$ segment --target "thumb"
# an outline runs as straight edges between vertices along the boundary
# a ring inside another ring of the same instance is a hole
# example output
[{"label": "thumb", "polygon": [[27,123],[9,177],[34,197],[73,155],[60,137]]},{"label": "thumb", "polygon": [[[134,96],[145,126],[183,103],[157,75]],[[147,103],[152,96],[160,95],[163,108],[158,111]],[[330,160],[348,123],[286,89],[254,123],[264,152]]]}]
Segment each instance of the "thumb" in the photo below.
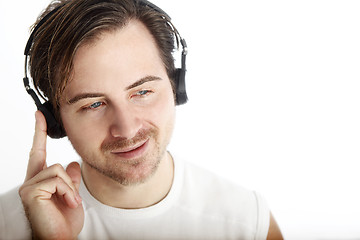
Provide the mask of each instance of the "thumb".
[{"label": "thumb", "polygon": [[67,174],[69,175],[72,180],[73,183],[76,189],[77,193],[79,192],[79,189],[81,181],[81,169],[79,163],[75,162],[71,162],[66,169]]}]

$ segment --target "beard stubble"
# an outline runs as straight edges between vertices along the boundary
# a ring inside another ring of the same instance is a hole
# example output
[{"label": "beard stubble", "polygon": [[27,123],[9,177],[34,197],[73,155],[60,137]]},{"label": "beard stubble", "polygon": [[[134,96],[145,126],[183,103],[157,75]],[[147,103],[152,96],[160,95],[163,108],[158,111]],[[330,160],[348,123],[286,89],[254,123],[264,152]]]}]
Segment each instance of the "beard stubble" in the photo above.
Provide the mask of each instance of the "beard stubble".
[{"label": "beard stubble", "polygon": [[[155,127],[150,129],[142,129],[131,139],[120,138],[110,142],[104,142],[100,147],[100,156],[94,156],[88,159],[83,159],[89,166],[105,176],[108,177],[122,185],[127,186],[132,186],[141,184],[145,182],[154,175],[158,167],[166,152],[167,144],[161,144],[159,141],[159,131]],[[139,158],[133,159],[116,159],[111,152],[116,150],[129,148],[140,142],[146,141],[147,139],[150,144],[145,155]]]}]

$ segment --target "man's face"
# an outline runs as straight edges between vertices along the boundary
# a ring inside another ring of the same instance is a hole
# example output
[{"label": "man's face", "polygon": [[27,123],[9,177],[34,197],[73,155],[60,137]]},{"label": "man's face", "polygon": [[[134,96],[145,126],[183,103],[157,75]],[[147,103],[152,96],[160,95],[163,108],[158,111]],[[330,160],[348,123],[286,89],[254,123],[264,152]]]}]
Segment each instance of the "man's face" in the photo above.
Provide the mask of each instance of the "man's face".
[{"label": "man's face", "polygon": [[170,82],[156,46],[154,40],[144,25],[137,21],[131,21],[127,26],[114,32],[104,33],[92,43],[81,46],[76,53],[74,60],[73,77],[67,86],[62,97],[60,111],[65,130],[70,141],[85,163],[88,164],[99,172],[125,185],[135,184],[144,182],[155,172],[160,161],[165,157],[166,149],[172,133],[175,115],[174,98]]}]

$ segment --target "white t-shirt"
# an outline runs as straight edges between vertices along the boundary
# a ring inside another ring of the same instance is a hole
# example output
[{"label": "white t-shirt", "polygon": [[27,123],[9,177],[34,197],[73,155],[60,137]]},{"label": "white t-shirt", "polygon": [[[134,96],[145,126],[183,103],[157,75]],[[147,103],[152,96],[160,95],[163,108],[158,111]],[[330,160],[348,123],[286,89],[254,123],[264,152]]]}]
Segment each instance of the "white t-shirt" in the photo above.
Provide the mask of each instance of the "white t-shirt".
[{"label": "white t-shirt", "polygon": [[[84,226],[78,238],[83,239],[204,239],[266,239],[269,227],[270,217],[270,212],[263,198],[255,192],[247,190],[220,178],[214,174],[188,163],[175,159],[175,168],[173,184],[169,193],[161,202],[147,208],[129,210],[110,207],[101,203],[91,196],[82,181],[80,188],[80,194],[82,198],[85,212],[85,219]],[[31,237],[31,232],[23,210],[21,202],[16,189],[0,197],[0,239],[25,239]]]}]

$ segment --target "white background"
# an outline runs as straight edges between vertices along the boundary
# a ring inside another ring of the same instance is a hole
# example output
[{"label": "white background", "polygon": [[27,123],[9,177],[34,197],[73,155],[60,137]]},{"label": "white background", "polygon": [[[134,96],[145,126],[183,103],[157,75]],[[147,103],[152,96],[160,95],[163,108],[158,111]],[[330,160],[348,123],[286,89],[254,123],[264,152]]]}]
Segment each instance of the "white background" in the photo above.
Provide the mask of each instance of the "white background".
[{"label": "white background", "polygon": [[[172,17],[175,25],[187,41],[189,49],[187,83],[189,103],[177,109],[177,124],[170,150],[177,155],[188,157],[192,161],[248,188],[257,190],[265,196],[284,234],[287,239],[360,239],[360,68],[360,1],[303,1],[175,0],[153,0]],[[0,43],[1,103],[0,134],[1,143],[0,194],[21,183],[25,174],[28,155],[32,142],[35,106],[22,85],[24,59],[23,52],[29,33],[29,28],[43,8],[48,4],[48,0],[18,1],[0,1]],[[48,165],[58,162],[65,164],[78,158],[67,140],[48,140]]]}]

